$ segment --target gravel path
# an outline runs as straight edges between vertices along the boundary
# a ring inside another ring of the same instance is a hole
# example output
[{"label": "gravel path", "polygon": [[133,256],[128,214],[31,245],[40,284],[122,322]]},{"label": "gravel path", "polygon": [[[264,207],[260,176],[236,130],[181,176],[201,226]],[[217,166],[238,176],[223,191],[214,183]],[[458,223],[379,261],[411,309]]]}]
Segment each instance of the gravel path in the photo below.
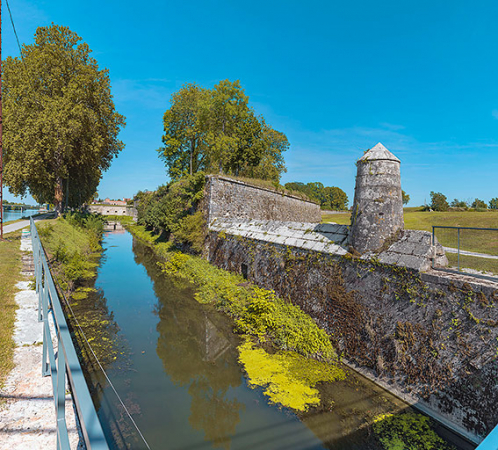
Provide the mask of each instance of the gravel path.
[{"label": "gravel path", "polygon": [[[477,257],[489,259],[497,259],[498,261],[498,256],[480,253],[467,251],[463,250],[460,250],[460,254],[468,256],[472,256]],[[459,252],[457,248],[443,247],[443,248],[446,252],[455,254]]]},{"label": "gravel path", "polygon": [[[14,356],[15,367],[10,374],[4,386],[0,391],[0,399],[5,401],[0,407],[0,450],[52,450],[56,448],[56,420],[51,377],[41,377],[42,355],[42,323],[38,321],[38,299],[35,291],[31,289],[28,281],[20,281],[17,286],[20,290],[16,295],[16,301],[19,306],[16,315],[14,338],[16,345]],[[80,449],[84,448],[80,440],[76,426],[73,407],[70,395],[68,395],[66,405],[66,420],[68,424],[71,449]],[[31,251],[31,242],[29,238],[21,240],[21,251]],[[26,265],[27,256],[23,253],[23,259]],[[21,222],[12,225],[22,225]]]}]

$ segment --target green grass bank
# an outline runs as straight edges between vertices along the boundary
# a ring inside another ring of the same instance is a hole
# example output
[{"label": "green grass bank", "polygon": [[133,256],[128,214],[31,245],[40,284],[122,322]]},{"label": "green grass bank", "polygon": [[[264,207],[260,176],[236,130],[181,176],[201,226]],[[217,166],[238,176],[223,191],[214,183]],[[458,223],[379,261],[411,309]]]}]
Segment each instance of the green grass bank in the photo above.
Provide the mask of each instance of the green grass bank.
[{"label": "green grass bank", "polygon": [[3,386],[6,378],[14,366],[13,359],[15,344],[13,339],[13,335],[16,311],[18,307],[15,299],[15,295],[18,290],[15,285],[23,278],[20,273],[22,265],[20,246],[20,239],[21,233],[18,231],[4,235],[5,240],[0,241],[0,344],[0,387]]}]

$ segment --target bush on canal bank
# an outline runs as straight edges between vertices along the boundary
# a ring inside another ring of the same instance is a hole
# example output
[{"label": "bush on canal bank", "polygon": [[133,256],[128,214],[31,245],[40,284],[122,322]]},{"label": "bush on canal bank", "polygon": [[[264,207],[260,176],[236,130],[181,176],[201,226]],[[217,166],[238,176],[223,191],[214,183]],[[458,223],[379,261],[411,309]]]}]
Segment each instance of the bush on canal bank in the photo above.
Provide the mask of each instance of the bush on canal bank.
[{"label": "bush on canal bank", "polygon": [[102,251],[101,243],[103,232],[103,219],[96,215],[77,213],[67,213],[64,217],[45,221],[37,225],[41,241],[50,258],[53,274],[66,296],[72,293],[82,281],[93,278],[98,266],[98,260]]},{"label": "bush on canal bank", "polygon": [[177,246],[195,253],[201,253],[205,235],[205,223],[201,210],[196,210],[204,195],[205,175],[202,171],[192,175],[186,176],[176,182],[161,186],[154,192],[138,192],[135,198],[138,203],[137,207],[138,215],[137,223],[157,235],[161,235],[163,239],[174,241]]}]

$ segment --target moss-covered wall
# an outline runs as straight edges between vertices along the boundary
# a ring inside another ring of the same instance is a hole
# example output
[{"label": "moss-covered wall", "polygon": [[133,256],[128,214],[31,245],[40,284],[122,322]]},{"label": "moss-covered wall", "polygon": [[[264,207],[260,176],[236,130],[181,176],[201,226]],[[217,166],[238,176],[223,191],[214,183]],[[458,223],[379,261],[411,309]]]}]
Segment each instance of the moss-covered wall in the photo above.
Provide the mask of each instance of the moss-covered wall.
[{"label": "moss-covered wall", "polygon": [[498,423],[498,363],[498,294],[497,285],[454,279],[435,273],[425,274],[375,262],[336,256],[211,231],[209,235],[209,260],[216,265],[235,272],[246,273],[249,279],[262,287],[275,290],[278,295],[298,305],[309,314],[330,334],[335,347],[348,361],[368,372],[370,376],[392,387],[393,391],[410,395],[424,405],[430,407],[458,426],[479,437],[485,436]]}]

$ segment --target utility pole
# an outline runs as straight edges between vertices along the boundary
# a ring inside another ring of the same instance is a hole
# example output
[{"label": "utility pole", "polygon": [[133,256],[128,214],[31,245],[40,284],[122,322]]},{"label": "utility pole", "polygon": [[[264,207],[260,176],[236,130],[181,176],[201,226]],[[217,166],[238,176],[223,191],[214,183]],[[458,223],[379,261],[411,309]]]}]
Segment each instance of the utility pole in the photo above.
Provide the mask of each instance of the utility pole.
[{"label": "utility pole", "polygon": [[0,240],[3,240],[3,137],[3,125],[2,102],[2,65],[1,48],[2,44],[1,33],[2,29],[1,18],[1,0],[0,1]]}]

